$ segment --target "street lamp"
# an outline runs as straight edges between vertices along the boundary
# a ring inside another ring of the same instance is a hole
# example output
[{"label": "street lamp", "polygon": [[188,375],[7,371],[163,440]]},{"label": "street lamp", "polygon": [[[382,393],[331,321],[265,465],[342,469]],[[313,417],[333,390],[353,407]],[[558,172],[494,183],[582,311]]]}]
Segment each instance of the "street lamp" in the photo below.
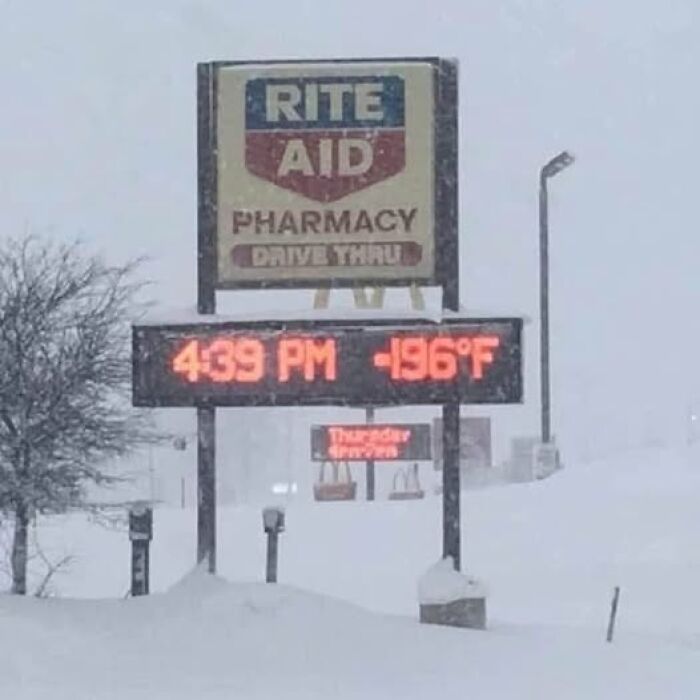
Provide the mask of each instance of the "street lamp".
[{"label": "street lamp", "polygon": [[550,367],[549,356],[549,262],[548,239],[548,203],[547,180],[555,176],[574,162],[574,156],[567,151],[563,151],[548,162],[542,168],[540,174],[539,205],[539,271],[540,293],[540,354],[541,410],[541,443],[551,443]]},{"label": "street lamp", "polygon": [[[196,440],[198,434],[194,433],[189,433],[185,434],[180,434],[175,436],[172,441],[172,446],[175,451],[186,452],[189,445],[188,438],[192,438]],[[184,473],[180,479],[180,504],[182,509],[185,509],[186,505],[186,479]]]}]

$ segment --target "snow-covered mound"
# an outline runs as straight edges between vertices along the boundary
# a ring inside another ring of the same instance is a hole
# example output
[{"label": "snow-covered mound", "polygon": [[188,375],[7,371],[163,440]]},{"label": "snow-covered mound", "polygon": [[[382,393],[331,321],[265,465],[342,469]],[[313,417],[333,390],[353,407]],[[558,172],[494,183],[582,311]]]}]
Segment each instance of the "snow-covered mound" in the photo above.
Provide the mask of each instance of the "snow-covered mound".
[{"label": "snow-covered mound", "polygon": [[15,700],[143,700],[321,699],[364,700],[394,698],[431,700],[551,698],[611,700],[622,697],[649,698],[691,698],[696,696],[698,651],[639,641],[616,646],[605,645],[601,638],[566,630],[505,627],[488,633],[423,626],[410,619],[378,615],[334,600],[288,587],[259,584],[232,584],[196,570],[169,592],[147,598],[105,601],[47,600],[0,597],[0,680],[3,696]]},{"label": "snow-covered mound", "polygon": [[[585,465],[574,465],[544,481],[462,493],[463,569],[487,585],[490,626],[506,623],[582,626],[603,632],[614,585],[622,588],[617,636],[640,632],[695,641],[700,633],[700,607],[696,604],[700,581],[700,528],[698,524],[700,497],[700,453],[661,451],[635,453]],[[279,581],[349,601],[378,612],[417,615],[417,581],[441,553],[441,501],[436,496],[413,502],[387,501],[381,493],[377,502],[290,504],[286,508],[287,528],[280,538]],[[94,525],[82,515],[44,520],[40,533],[43,545],[58,558],[67,552],[76,556],[66,573],[51,582],[60,595],[76,597],[122,597],[129,588],[129,544],[125,533]],[[219,574],[232,581],[261,581],[265,576],[265,539],[259,507],[243,506],[219,509]],[[195,552],[196,516],[193,510],[160,509],[155,512],[152,554],[152,588],[164,592],[191,568]]]},{"label": "snow-covered mound", "polygon": [[[258,583],[264,576],[264,538],[259,507],[225,508],[219,512],[219,578],[190,571],[195,549],[195,513],[189,510],[156,510],[152,560],[152,585],[160,593],[147,599],[121,600],[128,587],[129,547],[125,533],[106,529],[79,515],[42,521],[39,532],[46,550],[77,555],[70,569],[52,582],[62,595],[114,600],[22,600],[0,596],[0,696],[30,700],[166,698],[377,698],[592,699],[700,698],[700,606],[696,605],[700,582],[700,454],[659,450],[569,468],[542,482],[465,492],[463,500],[463,568],[487,586],[488,631],[479,633],[418,625],[418,580],[441,553],[441,500],[393,502],[288,505],[287,528],[280,541],[279,587]],[[611,595],[616,584],[622,589],[614,645],[604,641]]]}]

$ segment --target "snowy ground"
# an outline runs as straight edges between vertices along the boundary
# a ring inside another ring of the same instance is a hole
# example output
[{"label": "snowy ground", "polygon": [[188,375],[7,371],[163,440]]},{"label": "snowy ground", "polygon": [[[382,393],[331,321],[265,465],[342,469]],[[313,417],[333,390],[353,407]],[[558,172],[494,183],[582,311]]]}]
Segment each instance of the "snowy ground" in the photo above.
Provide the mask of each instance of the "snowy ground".
[{"label": "snowy ground", "polygon": [[598,635],[573,629],[498,624],[491,632],[481,633],[422,626],[410,619],[376,615],[350,605],[282,586],[272,588],[263,584],[230,584],[201,575],[190,578],[168,594],[127,601],[1,600],[3,697],[32,700],[147,698],[151,700],[254,698],[352,698],[459,699],[529,698],[536,699],[694,698],[698,690],[699,651],[644,638],[605,647]]},{"label": "snowy ground", "polygon": [[[440,502],[436,497],[424,501],[298,505],[287,510],[288,529],[281,540],[280,586],[228,582],[194,574],[167,593],[136,600],[89,601],[0,598],[0,696],[31,700],[70,698],[322,698],[515,698],[536,699],[691,698],[700,696],[700,527],[700,456],[687,453],[649,452],[569,469],[544,482],[467,492],[463,500],[465,567],[488,584],[488,632],[471,632],[421,626],[416,621],[416,581],[440,551]],[[109,531],[74,516],[42,524],[42,538],[54,552],[71,551],[79,558],[56,584],[62,594],[79,597],[121,597],[128,587],[128,544],[123,533]],[[260,581],[264,568],[264,541],[258,509],[222,509],[219,521],[220,574],[230,581]],[[154,588],[163,592],[190,569],[194,547],[194,516],[190,511],[158,510],[152,554]],[[622,588],[615,644],[603,642],[612,587]]]}]

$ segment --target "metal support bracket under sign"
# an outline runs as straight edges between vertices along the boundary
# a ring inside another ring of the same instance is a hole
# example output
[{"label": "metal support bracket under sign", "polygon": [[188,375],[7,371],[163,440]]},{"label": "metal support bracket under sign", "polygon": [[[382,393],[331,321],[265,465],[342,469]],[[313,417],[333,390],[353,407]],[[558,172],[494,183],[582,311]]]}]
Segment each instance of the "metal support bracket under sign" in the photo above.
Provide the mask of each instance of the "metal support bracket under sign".
[{"label": "metal support bracket under sign", "polygon": [[[353,296],[355,308],[360,309],[383,309],[386,290],[386,287],[372,287],[370,295],[365,287],[353,287]],[[409,286],[409,292],[412,310],[425,310],[425,300],[420,286],[414,284]],[[325,287],[315,290],[313,309],[325,309],[329,308],[330,300],[330,287]]]}]

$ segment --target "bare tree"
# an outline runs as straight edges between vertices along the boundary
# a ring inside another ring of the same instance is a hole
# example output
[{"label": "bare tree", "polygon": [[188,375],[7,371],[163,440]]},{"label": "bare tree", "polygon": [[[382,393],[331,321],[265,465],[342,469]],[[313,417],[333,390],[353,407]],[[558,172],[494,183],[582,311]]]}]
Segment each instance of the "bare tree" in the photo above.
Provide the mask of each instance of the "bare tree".
[{"label": "bare tree", "polygon": [[[27,568],[28,574],[27,595],[30,591],[30,580],[33,587],[31,594],[36,597],[42,598],[49,597],[55,593],[52,584],[55,577],[67,571],[76,558],[74,555],[61,551],[46,552],[39,540],[37,520],[32,524],[27,559]],[[0,521],[0,579],[12,580],[11,556],[12,538]]]},{"label": "bare tree", "polygon": [[130,408],[130,320],[141,285],[135,278],[138,261],[111,267],[98,257],[86,254],[80,244],[63,245],[29,235],[21,240],[8,240],[0,245],[0,512],[15,517],[11,560],[13,593],[27,594],[28,525],[37,512],[61,512],[85,503],[85,488],[89,483],[108,484],[117,479],[104,468],[105,462],[157,437],[146,415]]},{"label": "bare tree", "polygon": [[76,558],[70,554],[64,554],[58,557],[52,559],[45,553],[39,542],[36,532],[36,527],[34,531],[33,543],[35,552],[44,567],[44,571],[33,595],[39,598],[49,597],[52,593],[50,586],[53,578],[69,566]]}]

